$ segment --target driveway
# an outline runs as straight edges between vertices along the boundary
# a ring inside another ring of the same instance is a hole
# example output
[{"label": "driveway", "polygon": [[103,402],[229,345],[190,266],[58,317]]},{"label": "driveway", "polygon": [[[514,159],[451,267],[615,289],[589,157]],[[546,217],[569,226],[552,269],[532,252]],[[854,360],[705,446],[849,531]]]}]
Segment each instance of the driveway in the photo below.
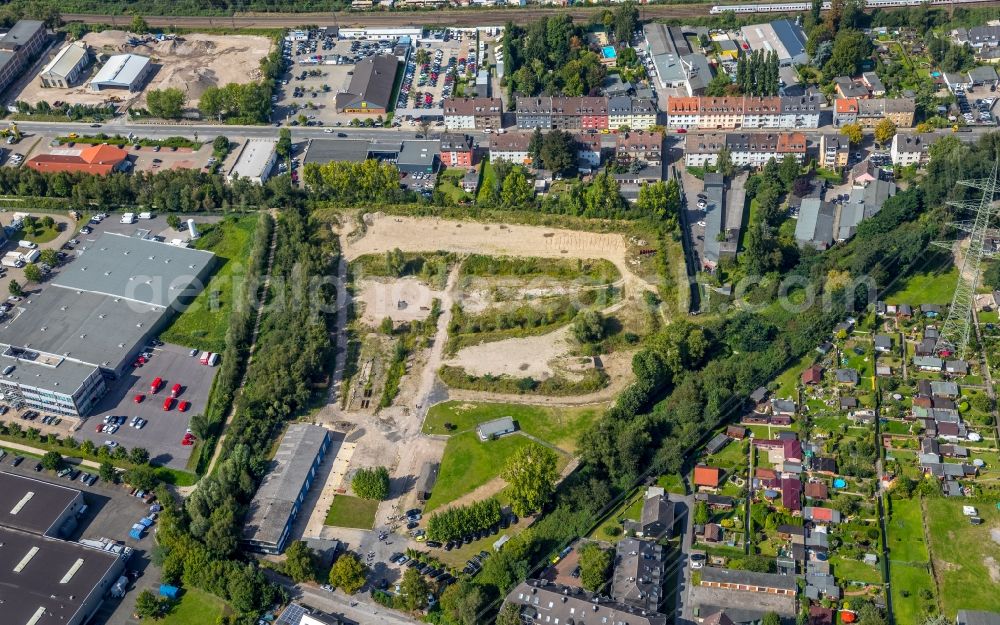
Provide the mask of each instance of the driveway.
[{"label": "driveway", "polygon": [[[681,538],[681,552],[676,564],[681,568],[682,582],[676,584],[676,612],[678,625],[694,623],[693,607],[689,597],[691,584],[691,571],[689,559],[693,540],[693,528],[691,524],[691,515],[694,509],[694,494],[684,496],[671,493],[667,495],[671,501],[683,508],[676,513],[675,530],[680,524]],[[673,571],[667,571],[668,575]]]}]

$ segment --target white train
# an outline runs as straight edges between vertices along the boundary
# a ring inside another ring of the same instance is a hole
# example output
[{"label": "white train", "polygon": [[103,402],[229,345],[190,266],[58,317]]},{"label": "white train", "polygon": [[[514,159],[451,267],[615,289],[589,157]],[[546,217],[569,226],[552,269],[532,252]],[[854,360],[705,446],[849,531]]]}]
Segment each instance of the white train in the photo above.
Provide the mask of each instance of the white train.
[{"label": "white train", "polygon": [[[728,11],[736,13],[797,12],[810,11],[812,6],[811,2],[796,2],[792,3],[760,4],[718,5],[712,6],[710,14],[721,14]],[[888,7],[917,6],[926,3],[932,5],[946,5],[985,2],[990,0],[928,0],[889,0],[867,0],[865,5],[869,8]],[[821,9],[825,11],[831,9],[831,1],[824,1]]]}]

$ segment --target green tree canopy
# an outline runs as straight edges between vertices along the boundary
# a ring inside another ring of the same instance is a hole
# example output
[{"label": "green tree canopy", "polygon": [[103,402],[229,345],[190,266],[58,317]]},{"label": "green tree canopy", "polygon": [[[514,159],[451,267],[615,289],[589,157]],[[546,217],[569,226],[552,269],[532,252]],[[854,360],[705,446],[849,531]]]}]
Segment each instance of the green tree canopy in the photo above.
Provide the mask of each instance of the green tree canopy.
[{"label": "green tree canopy", "polygon": [[611,551],[602,548],[596,543],[588,543],[579,552],[580,579],[583,588],[592,592],[598,592],[606,585],[613,558]]},{"label": "green tree canopy", "polygon": [[532,443],[519,449],[507,461],[501,474],[502,478],[508,483],[512,509],[520,516],[525,516],[540,509],[550,499],[558,474],[556,466],[557,457],[555,452],[537,443]]},{"label": "green tree canopy", "polygon": [[361,590],[364,585],[367,573],[367,569],[353,553],[345,553],[340,556],[331,568],[329,576],[329,581],[332,586],[342,589],[346,594],[354,594]]},{"label": "green tree canopy", "polygon": [[315,555],[312,549],[304,541],[298,540],[292,542],[285,551],[285,563],[284,568],[285,572],[291,579],[297,583],[315,580],[317,576],[317,563]]},{"label": "green tree canopy", "polygon": [[382,501],[389,495],[389,476],[388,469],[382,465],[378,467],[358,469],[353,478],[351,483],[352,489],[357,496],[365,499]]},{"label": "green tree canopy", "polygon": [[159,90],[150,90],[147,94],[147,107],[153,116],[168,119],[177,119],[181,117],[185,100],[185,96],[184,92],[177,88],[168,88]]}]

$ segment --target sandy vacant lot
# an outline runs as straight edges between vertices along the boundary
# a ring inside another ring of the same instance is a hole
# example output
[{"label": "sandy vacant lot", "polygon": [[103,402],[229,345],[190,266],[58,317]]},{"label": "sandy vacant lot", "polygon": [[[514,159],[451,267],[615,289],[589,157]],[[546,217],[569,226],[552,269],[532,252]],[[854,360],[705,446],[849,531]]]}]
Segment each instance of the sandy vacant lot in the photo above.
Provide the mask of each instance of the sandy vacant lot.
[{"label": "sandy vacant lot", "polygon": [[344,253],[349,261],[364,254],[379,254],[397,247],[406,252],[436,250],[494,255],[531,256],[547,258],[605,258],[615,264],[626,280],[643,289],[654,288],[632,272],[627,257],[627,242],[621,234],[603,234],[543,227],[518,225],[489,224],[467,221],[373,215],[366,217],[367,231],[361,238],[348,244]]},{"label": "sandy vacant lot", "polygon": [[440,296],[439,292],[432,291],[426,284],[411,276],[397,280],[359,280],[357,300],[363,305],[362,322],[375,328],[387,315],[395,322],[406,322],[425,319],[429,316],[433,299]]},{"label": "sandy vacant lot", "polygon": [[464,368],[469,374],[478,376],[489,375],[508,375],[512,377],[531,377],[537,380],[543,380],[551,377],[558,372],[570,379],[578,379],[579,376],[569,373],[567,365],[576,358],[566,358],[570,348],[569,327],[565,326],[547,334],[523,338],[515,338],[486,343],[461,349],[454,358],[444,363]]},{"label": "sandy vacant lot", "polygon": [[124,31],[110,30],[97,33],[89,33],[82,38],[96,53],[109,55],[113,54],[132,53],[150,57],[154,66],[153,73],[142,93],[132,94],[125,91],[110,90],[94,93],[86,85],[97,70],[97,63],[90,66],[85,82],[69,89],[42,88],[37,78],[31,81],[17,98],[32,103],[61,100],[81,104],[100,104],[114,97],[132,101],[133,106],[145,107],[145,92],[151,89],[178,88],[188,94],[187,106],[193,107],[207,87],[224,85],[232,82],[245,83],[260,78],[259,63],[270,51],[272,44],[268,38],[259,36],[187,34],[176,40],[158,42],[154,40],[135,46],[126,43],[130,35]]}]

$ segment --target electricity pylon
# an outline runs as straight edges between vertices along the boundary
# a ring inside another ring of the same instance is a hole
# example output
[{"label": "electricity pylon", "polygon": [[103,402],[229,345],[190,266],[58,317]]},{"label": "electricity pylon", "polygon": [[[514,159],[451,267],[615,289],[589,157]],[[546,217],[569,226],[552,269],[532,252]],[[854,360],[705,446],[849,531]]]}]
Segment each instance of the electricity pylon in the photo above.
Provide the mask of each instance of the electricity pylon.
[{"label": "electricity pylon", "polygon": [[[968,345],[972,320],[972,312],[983,256],[987,254],[985,244],[988,231],[998,208],[994,203],[994,196],[1000,192],[997,160],[990,175],[986,178],[957,181],[959,184],[982,190],[982,195],[978,201],[962,202],[948,202],[949,205],[973,212],[973,220],[954,224],[962,230],[969,232],[969,243],[964,255],[952,300],[935,346],[935,352],[940,356],[956,355],[964,358]],[[952,247],[953,243],[936,242],[935,245]]]}]

